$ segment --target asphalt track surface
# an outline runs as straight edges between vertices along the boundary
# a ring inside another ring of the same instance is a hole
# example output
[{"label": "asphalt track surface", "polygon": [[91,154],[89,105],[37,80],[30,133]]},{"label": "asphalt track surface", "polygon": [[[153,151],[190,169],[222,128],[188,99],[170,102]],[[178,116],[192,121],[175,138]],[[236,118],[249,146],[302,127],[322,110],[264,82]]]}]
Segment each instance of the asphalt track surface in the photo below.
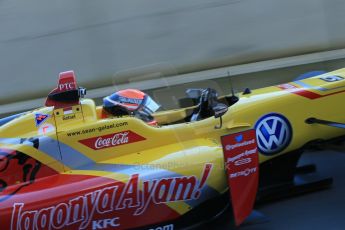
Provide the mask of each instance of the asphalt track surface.
[{"label": "asphalt track surface", "polygon": [[258,206],[255,209],[265,215],[265,222],[233,228],[230,223],[231,213],[226,212],[213,222],[198,229],[213,229],[217,230],[226,229],[253,230],[307,230],[311,229],[316,230],[341,230],[345,229],[345,153],[330,151],[318,151],[316,152],[309,152],[303,155],[300,162],[302,164],[317,164],[317,175],[324,177],[334,177],[333,186],[329,189],[324,190],[295,197],[277,201]]}]

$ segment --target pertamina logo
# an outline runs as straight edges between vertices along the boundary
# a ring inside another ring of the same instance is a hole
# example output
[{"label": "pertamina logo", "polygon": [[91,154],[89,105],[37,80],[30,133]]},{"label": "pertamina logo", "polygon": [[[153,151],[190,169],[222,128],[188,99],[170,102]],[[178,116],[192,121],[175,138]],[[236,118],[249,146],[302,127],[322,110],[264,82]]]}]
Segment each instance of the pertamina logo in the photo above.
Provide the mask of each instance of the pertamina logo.
[{"label": "pertamina logo", "polygon": [[259,119],[255,126],[256,130],[256,135],[258,143],[258,147],[261,153],[269,156],[273,155],[285,149],[289,144],[291,140],[292,134],[292,130],[291,126],[289,122],[286,118],[279,114],[272,113],[266,115]]},{"label": "pertamina logo", "polygon": [[124,131],[116,133],[86,139],[78,141],[82,144],[94,150],[100,150],[102,149],[114,147],[126,144],[129,144],[145,140],[147,139],[143,137],[136,133],[132,131],[126,130],[128,131]]}]

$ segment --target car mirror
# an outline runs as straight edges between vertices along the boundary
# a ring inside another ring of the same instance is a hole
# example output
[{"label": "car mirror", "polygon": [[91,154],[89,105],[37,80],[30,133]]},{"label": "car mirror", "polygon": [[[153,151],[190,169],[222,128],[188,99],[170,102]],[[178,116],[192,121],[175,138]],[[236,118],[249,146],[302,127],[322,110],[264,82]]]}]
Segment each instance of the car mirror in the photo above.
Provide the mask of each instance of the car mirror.
[{"label": "car mirror", "polygon": [[228,106],[224,104],[220,103],[217,103],[213,108],[214,113],[214,117],[217,118],[222,117],[228,110]]}]

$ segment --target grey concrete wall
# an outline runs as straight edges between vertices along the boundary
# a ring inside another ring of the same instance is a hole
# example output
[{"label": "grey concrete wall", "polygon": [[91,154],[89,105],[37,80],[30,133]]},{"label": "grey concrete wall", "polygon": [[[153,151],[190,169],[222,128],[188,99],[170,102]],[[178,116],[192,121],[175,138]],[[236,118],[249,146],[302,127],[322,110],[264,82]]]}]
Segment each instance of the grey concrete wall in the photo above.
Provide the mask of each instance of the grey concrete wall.
[{"label": "grey concrete wall", "polygon": [[339,0],[291,0],[287,1],[267,0],[118,0],[102,0],[98,1],[84,0],[63,0],[55,1],[33,0],[26,1],[16,0],[1,0],[0,5],[0,104],[43,96],[56,84],[57,73],[74,68],[82,85],[93,88],[127,81],[128,73],[134,72],[138,73],[143,68],[158,68],[169,69],[165,73],[175,74],[221,66],[236,64],[325,50],[337,49],[345,46],[345,19],[344,15],[345,1]]}]

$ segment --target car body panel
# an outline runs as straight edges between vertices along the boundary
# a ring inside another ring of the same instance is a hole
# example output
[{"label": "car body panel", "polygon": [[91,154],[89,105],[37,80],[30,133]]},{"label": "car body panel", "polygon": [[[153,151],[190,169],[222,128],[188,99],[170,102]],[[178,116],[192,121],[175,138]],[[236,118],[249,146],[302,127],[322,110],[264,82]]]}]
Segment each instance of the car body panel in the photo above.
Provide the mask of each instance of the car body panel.
[{"label": "car body panel", "polygon": [[[2,162],[6,158],[17,163],[20,171],[24,170],[17,159],[10,158],[7,152],[19,152],[43,165],[38,171],[49,172],[46,177],[42,176],[29,179],[25,186],[1,202],[0,225],[10,229],[34,229],[47,228],[52,229],[65,228],[78,229],[135,228],[175,220],[196,208],[203,203],[228,191],[228,185],[224,165],[223,148],[220,137],[252,129],[256,130],[259,150],[259,162],[262,163],[301,148],[310,141],[331,139],[345,134],[344,130],[330,127],[306,124],[305,120],[314,117],[345,123],[345,108],[342,104],[345,97],[345,69],[332,72],[295,82],[254,90],[249,94],[241,94],[239,102],[231,106],[228,111],[222,118],[223,125],[219,128],[220,120],[212,117],[195,122],[182,121],[192,112],[195,107],[157,113],[155,117],[161,126],[153,127],[134,117],[109,118],[101,119],[101,109],[91,99],[81,99],[80,103],[63,108],[45,107],[24,114],[0,126],[0,148],[3,153]],[[0,200],[12,188],[18,183],[12,180],[12,185],[3,186],[0,191]],[[332,79],[332,76],[338,76],[338,80],[330,82],[320,78]],[[7,181],[3,176],[0,171],[0,179]]]}]

